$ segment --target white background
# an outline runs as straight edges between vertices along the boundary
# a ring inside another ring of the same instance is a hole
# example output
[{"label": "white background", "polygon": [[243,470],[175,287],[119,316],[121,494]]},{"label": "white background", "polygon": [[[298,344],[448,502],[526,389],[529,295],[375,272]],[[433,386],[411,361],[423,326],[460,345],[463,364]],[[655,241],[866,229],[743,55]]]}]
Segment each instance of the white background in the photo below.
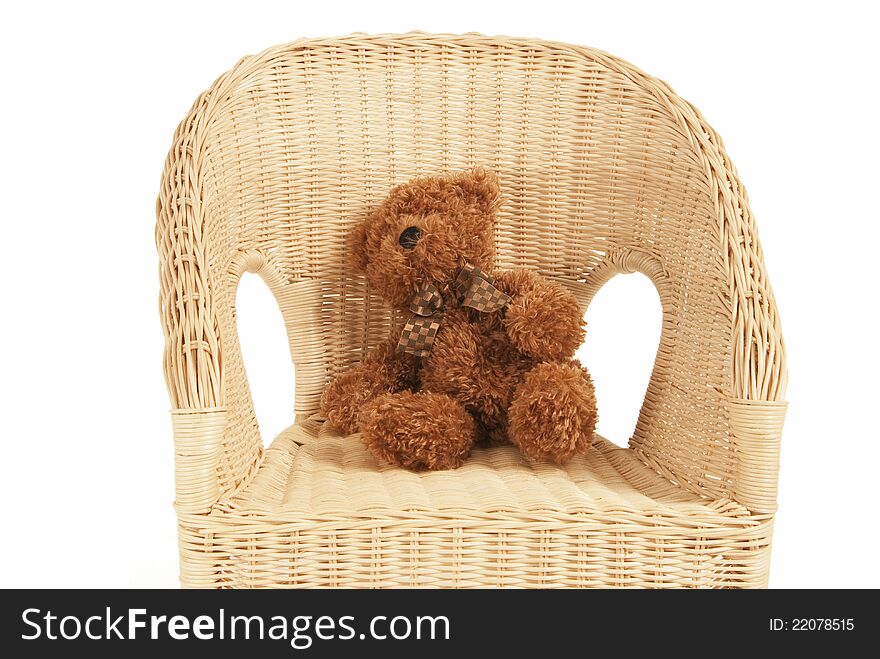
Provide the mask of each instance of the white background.
[{"label": "white background", "polygon": [[[388,2],[176,2],[6,4],[0,34],[2,167],[2,360],[0,364],[0,458],[4,515],[0,530],[0,586],[177,586],[171,428],[161,366],[162,337],[158,315],[157,258],[153,241],[154,207],[162,165],[175,127],[199,92],[243,56],[299,37],[418,30],[532,36],[589,45],[614,53],[665,80],[700,109],[721,135],[750,193],[789,348],[790,381],[771,587],[880,587],[877,491],[880,456],[878,429],[878,191],[877,17],[869,2],[785,3],[480,1]],[[631,433],[659,337],[660,305],[648,280],[635,275],[615,279],[600,293],[588,314],[590,330],[582,357],[598,382],[602,433],[623,444]],[[245,278],[239,296],[243,343],[263,435],[270,437],[289,423],[293,373],[278,312],[259,279]]]}]

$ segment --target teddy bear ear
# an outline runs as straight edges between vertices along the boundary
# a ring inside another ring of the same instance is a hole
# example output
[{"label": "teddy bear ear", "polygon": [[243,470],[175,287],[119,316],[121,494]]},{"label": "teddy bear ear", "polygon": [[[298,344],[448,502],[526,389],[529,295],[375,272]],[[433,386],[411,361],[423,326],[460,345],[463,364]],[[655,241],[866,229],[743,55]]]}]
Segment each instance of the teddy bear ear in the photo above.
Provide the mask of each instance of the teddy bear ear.
[{"label": "teddy bear ear", "polygon": [[485,212],[495,212],[500,200],[500,191],[496,175],[492,172],[480,167],[471,170],[458,175],[454,179],[454,184],[463,200],[478,207]]},{"label": "teddy bear ear", "polygon": [[360,223],[347,238],[347,244],[350,260],[353,266],[360,272],[364,272],[368,264],[368,260],[366,250],[366,241],[367,235],[365,223]]}]

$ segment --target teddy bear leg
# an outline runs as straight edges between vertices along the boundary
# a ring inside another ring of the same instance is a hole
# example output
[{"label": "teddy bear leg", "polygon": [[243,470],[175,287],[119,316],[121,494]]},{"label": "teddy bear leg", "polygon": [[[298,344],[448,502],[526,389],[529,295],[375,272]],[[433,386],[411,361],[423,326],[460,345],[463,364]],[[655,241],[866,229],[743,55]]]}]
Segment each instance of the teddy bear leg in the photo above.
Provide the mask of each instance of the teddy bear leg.
[{"label": "teddy bear leg", "polygon": [[577,363],[542,362],[530,370],[516,389],[508,411],[509,439],[527,456],[537,459],[549,459],[560,464],[578,453],[586,452],[593,440],[597,414],[594,387],[587,371]]},{"label": "teddy bear leg", "polygon": [[385,341],[367,355],[364,361],[340,373],[324,390],[321,401],[321,411],[331,426],[350,434],[358,430],[357,419],[361,409],[367,402],[383,394],[411,389],[414,385],[417,361],[412,355],[398,353],[396,349],[396,338]]},{"label": "teddy bear leg", "polygon": [[443,470],[459,467],[469,454],[476,439],[476,428],[473,418],[461,404],[448,395],[423,392],[402,392],[379,396],[365,405],[358,418],[364,442],[374,455],[396,465],[416,470]]}]

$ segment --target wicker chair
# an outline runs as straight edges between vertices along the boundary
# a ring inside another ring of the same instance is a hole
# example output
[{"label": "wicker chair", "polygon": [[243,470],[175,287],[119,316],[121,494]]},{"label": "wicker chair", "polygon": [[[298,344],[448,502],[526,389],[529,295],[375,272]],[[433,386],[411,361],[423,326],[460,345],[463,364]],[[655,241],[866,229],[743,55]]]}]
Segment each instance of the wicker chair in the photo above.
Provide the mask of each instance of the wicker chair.
[{"label": "wicker chair", "polygon": [[[203,587],[529,586],[761,587],[767,585],[786,376],[778,318],[746,196],[718,137],[695,109],[664,84],[616,58],[588,48],[524,39],[414,33],[299,41],[244,58],[200,97],[176,132],[159,194],[157,240],[161,263],[161,312],[166,336],[164,365],[172,404],[182,585]],[[497,171],[505,196],[496,237],[500,266],[533,268],[567,286],[586,307],[597,290],[616,273],[641,271],[656,284],[664,311],[660,348],[634,435],[625,450],[599,438],[589,454],[561,467],[525,459],[511,446],[477,450],[461,469],[417,474],[377,462],[358,440],[326,429],[316,412],[326,380],[386,336],[393,316],[347,265],[345,234],[395,185],[417,175],[462,169],[479,164]],[[260,273],[274,294],[284,317],[295,371],[295,423],[263,450],[236,334],[235,287],[245,271]]]}]

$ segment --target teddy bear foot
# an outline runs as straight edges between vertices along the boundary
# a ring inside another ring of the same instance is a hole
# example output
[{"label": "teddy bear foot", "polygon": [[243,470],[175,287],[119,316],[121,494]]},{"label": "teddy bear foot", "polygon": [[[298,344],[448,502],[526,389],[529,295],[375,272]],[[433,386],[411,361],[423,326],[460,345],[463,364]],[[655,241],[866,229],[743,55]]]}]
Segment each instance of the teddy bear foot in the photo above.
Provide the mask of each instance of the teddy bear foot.
[{"label": "teddy bear foot", "polygon": [[371,401],[362,408],[358,421],[364,442],[374,455],[393,464],[416,470],[442,470],[455,468],[461,465],[470,452],[476,438],[476,432],[474,420],[461,404],[445,394],[401,392],[383,395]]},{"label": "teddy bear foot", "polygon": [[575,362],[565,363],[544,362],[531,369],[517,388],[508,411],[509,440],[520,448],[522,453],[534,459],[549,459],[561,464],[576,454],[586,452],[593,440],[597,414],[594,387],[587,371]]}]

